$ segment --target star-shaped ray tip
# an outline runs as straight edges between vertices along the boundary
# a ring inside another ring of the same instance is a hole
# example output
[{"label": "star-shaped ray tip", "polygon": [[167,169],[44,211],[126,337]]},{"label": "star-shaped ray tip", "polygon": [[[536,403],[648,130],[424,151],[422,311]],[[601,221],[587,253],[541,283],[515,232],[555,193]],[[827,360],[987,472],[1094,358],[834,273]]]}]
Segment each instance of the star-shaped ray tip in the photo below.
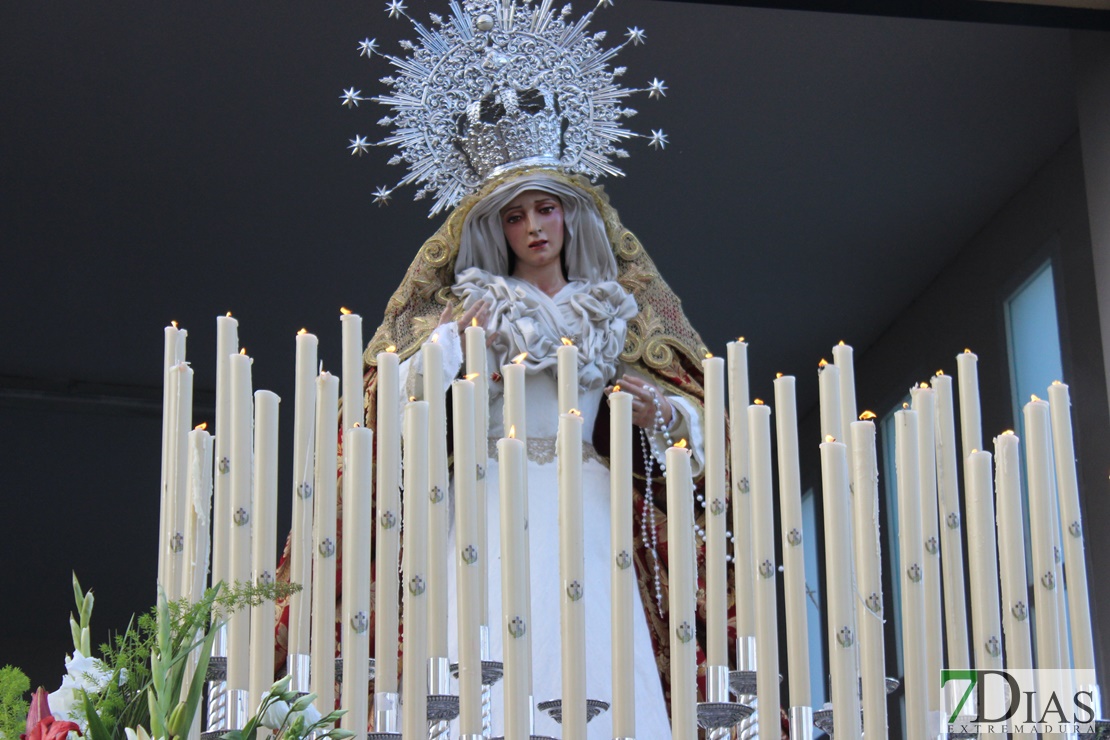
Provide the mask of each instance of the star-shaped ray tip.
[{"label": "star-shaped ray tip", "polygon": [[658,99],[665,96],[665,91],[668,89],[663,80],[659,80],[658,78],[653,78],[648,87],[649,93],[649,98]]},{"label": "star-shaped ray tip", "polygon": [[367,38],[358,43],[359,55],[369,57],[377,52],[378,46],[376,39]]},{"label": "star-shaped ray tip", "polygon": [[605,7],[613,7],[614,3],[613,0],[599,0],[597,6],[598,8]]},{"label": "star-shaped ray tip", "polygon": [[357,134],[356,137],[350,141],[348,148],[351,150],[351,154],[360,156],[368,151],[371,145],[367,138]]},{"label": "star-shaped ray tip", "polygon": [[666,134],[660,129],[656,130],[652,130],[652,134],[650,138],[649,145],[657,149],[664,149],[667,143],[669,143]]},{"label": "star-shaped ray tip", "polygon": [[351,87],[343,91],[343,93],[340,97],[343,105],[349,107],[357,107],[359,102],[367,99],[360,96],[362,92]]},{"label": "star-shaped ray tip", "polygon": [[627,30],[626,36],[633,45],[639,45],[645,43],[646,37],[645,31],[637,27],[632,27]]},{"label": "star-shaped ray tip", "polygon": [[387,205],[392,196],[392,188],[388,188],[380,185],[374,193],[374,202],[381,206]]},{"label": "star-shaped ray tip", "polygon": [[386,5],[386,9],[390,18],[396,18],[401,17],[406,9],[406,7],[401,0],[392,0]]}]

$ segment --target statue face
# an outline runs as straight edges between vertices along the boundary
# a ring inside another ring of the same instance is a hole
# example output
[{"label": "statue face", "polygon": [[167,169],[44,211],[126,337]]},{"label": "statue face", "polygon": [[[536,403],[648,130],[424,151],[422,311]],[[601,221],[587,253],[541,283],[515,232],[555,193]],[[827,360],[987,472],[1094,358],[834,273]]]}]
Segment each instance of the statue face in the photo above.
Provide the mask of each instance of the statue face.
[{"label": "statue face", "polygon": [[564,243],[564,214],[561,202],[555,195],[539,190],[528,190],[518,195],[500,211],[501,222],[508,243],[516,258],[518,267],[539,268],[559,262]]}]

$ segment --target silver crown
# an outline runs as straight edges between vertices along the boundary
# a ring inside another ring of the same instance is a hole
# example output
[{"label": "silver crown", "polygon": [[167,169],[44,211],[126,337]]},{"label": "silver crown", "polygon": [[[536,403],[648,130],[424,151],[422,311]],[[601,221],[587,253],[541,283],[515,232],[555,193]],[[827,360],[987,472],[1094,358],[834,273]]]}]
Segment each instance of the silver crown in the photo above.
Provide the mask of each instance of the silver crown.
[{"label": "silver crown", "polygon": [[[397,185],[418,184],[416,200],[433,194],[432,215],[453,206],[492,177],[517,167],[543,165],[592,177],[624,175],[611,159],[629,156],[618,144],[629,137],[648,138],[651,146],[662,149],[669,142],[661,129],[648,136],[624,129],[621,120],[637,113],[622,104],[631,93],[648,92],[653,99],[665,96],[666,84],[657,78],[641,89],[622,88],[615,80],[627,70],[609,63],[624,46],[643,44],[647,35],[639,28],[629,28],[624,43],[604,49],[605,32],[587,32],[595,11],[613,0],[599,0],[598,6],[576,21],[569,20],[571,5],[555,11],[552,0],[541,0],[537,5],[516,0],[449,0],[449,18],[432,14],[430,27],[411,19],[402,0],[392,0],[385,7],[391,18],[404,17],[413,23],[420,40],[400,42],[407,55],[380,54],[376,40],[366,39],[358,45],[360,56],[380,55],[388,59],[397,72],[381,80],[391,88],[391,94],[367,98],[351,86],[339,98],[350,109],[369,98],[391,109],[378,123],[392,127],[392,133],[378,143],[359,135],[349,143],[352,154],[363,154],[376,145],[397,146],[401,152],[390,159],[390,164],[407,164],[409,172]],[[375,202],[386,204],[395,189],[382,186],[375,193]]]}]

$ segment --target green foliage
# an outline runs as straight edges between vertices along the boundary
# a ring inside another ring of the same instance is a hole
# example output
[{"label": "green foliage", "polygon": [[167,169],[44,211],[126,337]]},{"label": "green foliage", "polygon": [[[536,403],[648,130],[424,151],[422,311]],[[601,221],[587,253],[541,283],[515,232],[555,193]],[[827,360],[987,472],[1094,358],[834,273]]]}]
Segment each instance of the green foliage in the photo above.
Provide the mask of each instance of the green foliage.
[{"label": "green foliage", "polygon": [[29,678],[19,669],[9,665],[0,668],[0,740],[18,740],[20,734],[24,732],[29,705],[25,697],[30,687]]},{"label": "green foliage", "polygon": [[260,729],[267,714],[281,716],[280,725],[274,729],[275,740],[300,740],[315,733],[315,739],[347,740],[355,736],[355,732],[334,728],[335,723],[345,714],[347,710],[336,710],[322,717],[312,724],[308,724],[303,713],[316,698],[316,694],[301,695],[297,692],[289,691],[290,677],[287,676],[277,681],[264,696],[257,714],[249,719],[243,729],[230,731],[221,736],[221,740],[257,740]]}]

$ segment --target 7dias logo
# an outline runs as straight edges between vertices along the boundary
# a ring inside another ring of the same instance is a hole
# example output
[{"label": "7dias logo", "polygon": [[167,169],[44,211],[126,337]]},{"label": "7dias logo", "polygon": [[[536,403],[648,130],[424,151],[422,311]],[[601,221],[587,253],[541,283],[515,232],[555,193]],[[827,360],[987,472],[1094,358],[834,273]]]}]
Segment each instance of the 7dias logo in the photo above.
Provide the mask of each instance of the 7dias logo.
[{"label": "7dias logo", "polygon": [[1099,708],[1094,670],[1018,669],[997,670],[941,669],[941,685],[956,704],[946,710],[950,733],[1092,733]]}]

